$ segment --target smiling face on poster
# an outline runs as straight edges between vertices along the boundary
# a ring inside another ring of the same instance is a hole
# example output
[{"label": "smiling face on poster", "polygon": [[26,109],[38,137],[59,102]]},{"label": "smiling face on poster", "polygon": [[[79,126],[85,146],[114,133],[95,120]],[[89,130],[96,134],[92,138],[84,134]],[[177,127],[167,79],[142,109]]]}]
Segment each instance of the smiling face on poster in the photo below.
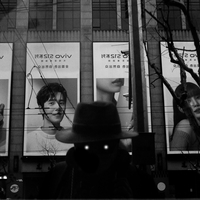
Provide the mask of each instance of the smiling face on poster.
[{"label": "smiling face on poster", "polygon": [[10,98],[11,80],[12,60],[13,43],[1,43],[0,46],[0,95],[0,156],[8,156],[8,150],[9,132],[10,104]]},{"label": "smiling face on poster", "polygon": [[24,130],[24,156],[29,156],[60,155],[66,155],[66,151],[73,146],[72,145],[59,142],[55,139],[55,135],[59,130],[64,132],[71,127],[75,108],[79,100],[79,85],[80,77],[79,79],[80,69],[80,50],[79,43],[30,43],[26,45],[30,53],[31,51],[31,56],[27,54],[27,70],[26,93],[25,125]]},{"label": "smiling face on poster", "polygon": [[[195,133],[191,127],[189,121],[181,108],[177,106],[173,99],[171,95],[165,86],[163,86],[164,93],[165,115],[166,130],[167,152],[169,154],[188,154],[195,153],[193,154],[199,153],[199,142],[197,142],[199,137]],[[172,87],[176,94],[180,97],[184,90],[180,83],[180,67],[177,65],[170,62],[167,46],[165,42],[161,42],[161,51],[162,71],[164,76]],[[195,49],[193,42],[174,42],[175,46],[178,50],[178,52],[183,58],[187,66],[197,73],[198,67],[197,55]],[[193,110],[194,106],[197,112],[197,108],[200,109],[200,104],[198,103],[198,99],[200,95],[200,90],[196,83],[189,73],[187,73],[187,100]],[[195,106],[193,105],[195,101]]]},{"label": "smiling face on poster", "polygon": [[129,51],[128,42],[121,42],[119,43],[111,42],[109,43],[93,43],[93,49],[94,71],[94,100],[104,101],[108,101],[112,102],[117,106],[119,113],[122,125],[122,129],[126,130],[131,120],[132,113],[132,109],[128,109],[128,100],[127,96],[129,92],[128,79],[129,70],[128,59],[128,55],[121,52]]}]

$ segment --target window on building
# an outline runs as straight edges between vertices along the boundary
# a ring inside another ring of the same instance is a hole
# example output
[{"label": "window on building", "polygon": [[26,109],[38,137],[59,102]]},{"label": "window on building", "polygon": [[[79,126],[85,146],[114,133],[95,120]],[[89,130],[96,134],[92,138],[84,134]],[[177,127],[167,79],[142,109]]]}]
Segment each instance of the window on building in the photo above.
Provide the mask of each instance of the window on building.
[{"label": "window on building", "polygon": [[92,1],[93,21],[93,30],[116,30],[117,28],[117,11],[116,0],[94,0]]},{"label": "window on building", "polygon": [[13,29],[16,27],[16,14],[17,0],[1,0],[0,3],[0,30],[4,30]]},{"label": "window on building", "polygon": [[[171,30],[178,30],[182,29],[182,26],[181,13],[180,9],[176,8],[177,7],[169,6],[169,7],[165,5],[164,5],[162,0],[157,0],[157,16],[158,20],[159,20],[164,23],[164,21],[162,15],[163,15],[166,20],[168,16],[168,22],[171,28]],[[163,29],[162,24],[161,26],[158,22],[158,27],[159,29]]]},{"label": "window on building", "polygon": [[[199,30],[200,28],[199,19],[200,21],[200,1],[198,0],[190,0],[189,3],[189,12],[193,23],[195,27]],[[186,28],[189,29],[189,27],[187,21],[186,22]],[[188,1],[184,0],[185,5],[187,6],[187,2]]]},{"label": "window on building", "polygon": [[53,16],[53,0],[30,0],[29,5],[29,29],[40,30],[52,30]]},{"label": "window on building", "polygon": [[80,30],[80,0],[57,0],[57,30]]},{"label": "window on building", "polygon": [[121,16],[122,24],[121,22],[122,26],[122,30],[128,30],[129,28],[129,22],[128,7],[128,0],[121,0]]}]

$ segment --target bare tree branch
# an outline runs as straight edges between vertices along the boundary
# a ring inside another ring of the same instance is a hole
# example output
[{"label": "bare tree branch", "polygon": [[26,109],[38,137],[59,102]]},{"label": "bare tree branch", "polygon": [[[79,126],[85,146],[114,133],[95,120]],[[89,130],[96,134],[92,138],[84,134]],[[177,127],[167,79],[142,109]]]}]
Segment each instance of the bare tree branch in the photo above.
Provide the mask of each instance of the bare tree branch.
[{"label": "bare tree branch", "polygon": [[[173,6],[179,8],[184,14],[187,20],[188,24],[190,28],[191,33],[193,38],[194,44],[196,48],[198,62],[200,65],[200,43],[196,28],[195,27],[192,21],[189,11],[189,0],[187,3],[187,8],[182,2],[175,0],[166,0],[164,1],[166,5]],[[198,74],[199,76],[200,74],[200,69],[199,67]],[[200,83],[198,79],[197,83],[200,85],[199,83]]]}]

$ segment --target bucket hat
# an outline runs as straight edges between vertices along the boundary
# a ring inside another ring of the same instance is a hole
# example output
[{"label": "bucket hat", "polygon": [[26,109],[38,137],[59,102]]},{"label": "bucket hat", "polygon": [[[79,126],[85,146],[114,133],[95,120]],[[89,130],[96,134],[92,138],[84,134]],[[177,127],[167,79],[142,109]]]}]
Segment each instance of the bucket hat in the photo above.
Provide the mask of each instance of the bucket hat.
[{"label": "bucket hat", "polygon": [[76,108],[72,125],[72,128],[68,129],[65,131],[58,131],[56,135],[56,139],[61,142],[66,143],[83,143],[101,141],[106,140],[110,140],[130,138],[134,137],[138,135],[138,133],[133,131],[122,131],[121,126],[119,115],[116,107],[113,103],[97,101],[92,103],[79,103]]}]

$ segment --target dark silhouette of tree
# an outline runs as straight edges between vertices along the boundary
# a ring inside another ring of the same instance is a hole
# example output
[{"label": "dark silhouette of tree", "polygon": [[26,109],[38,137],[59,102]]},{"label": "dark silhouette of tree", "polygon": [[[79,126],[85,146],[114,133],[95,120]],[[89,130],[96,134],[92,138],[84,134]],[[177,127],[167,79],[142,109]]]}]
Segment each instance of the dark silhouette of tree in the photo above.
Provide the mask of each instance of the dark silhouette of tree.
[{"label": "dark silhouette of tree", "polygon": [[[182,108],[188,119],[194,131],[199,135],[200,130],[200,126],[199,126],[197,121],[193,114],[191,109],[187,101],[186,102],[187,96],[186,84],[187,80],[187,73],[189,73],[196,83],[200,86],[200,68],[197,73],[187,66],[183,58],[186,52],[192,50],[184,49],[179,49],[175,46],[174,42],[173,33],[169,22],[170,6],[179,9],[184,15],[189,27],[193,40],[195,48],[194,50],[197,55],[198,64],[200,64],[200,46],[197,28],[195,26],[191,16],[190,9],[190,2],[191,1],[187,0],[186,4],[181,1],[175,0],[163,0],[163,6],[167,7],[167,12],[163,10],[161,6],[159,9],[162,17],[160,20],[155,14],[155,12],[150,11],[143,6],[143,12],[145,12],[154,20],[155,20],[164,31],[164,36],[160,34],[157,28],[154,30],[162,41],[166,42],[169,56],[170,58],[170,62],[175,64],[179,66],[180,72],[180,77],[181,83],[185,89],[185,91],[179,98],[175,93],[173,89],[167,80],[162,74],[160,70],[156,65],[156,64],[152,62],[149,56],[149,52],[144,44],[149,66],[154,69],[155,72],[161,80],[168,90],[178,105]],[[180,50],[182,51],[182,54],[179,53]]]}]

